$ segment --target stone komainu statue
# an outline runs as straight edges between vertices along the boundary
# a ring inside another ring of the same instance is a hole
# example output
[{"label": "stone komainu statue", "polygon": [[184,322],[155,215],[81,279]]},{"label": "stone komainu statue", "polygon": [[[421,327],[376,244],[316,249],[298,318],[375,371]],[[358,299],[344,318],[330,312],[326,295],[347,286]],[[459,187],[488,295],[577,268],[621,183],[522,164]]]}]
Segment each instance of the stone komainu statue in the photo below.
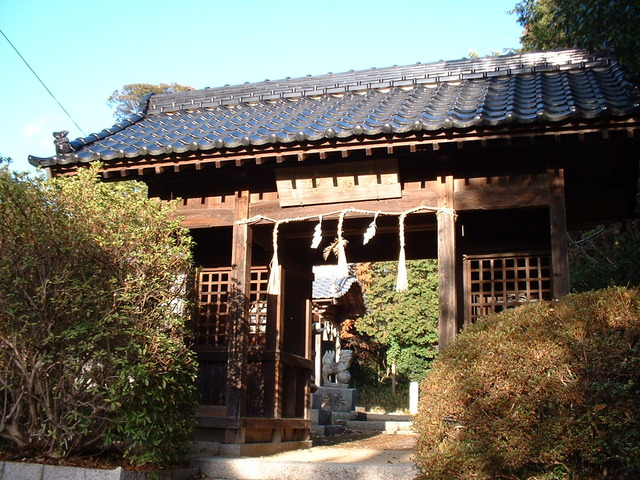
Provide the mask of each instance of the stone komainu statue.
[{"label": "stone komainu statue", "polygon": [[[323,383],[325,386],[333,384],[348,384],[350,379],[350,374],[348,370],[352,359],[353,352],[350,350],[341,350],[339,361],[335,361],[335,351],[327,351],[322,358],[322,373]],[[335,378],[335,381],[330,381],[330,378]]]}]

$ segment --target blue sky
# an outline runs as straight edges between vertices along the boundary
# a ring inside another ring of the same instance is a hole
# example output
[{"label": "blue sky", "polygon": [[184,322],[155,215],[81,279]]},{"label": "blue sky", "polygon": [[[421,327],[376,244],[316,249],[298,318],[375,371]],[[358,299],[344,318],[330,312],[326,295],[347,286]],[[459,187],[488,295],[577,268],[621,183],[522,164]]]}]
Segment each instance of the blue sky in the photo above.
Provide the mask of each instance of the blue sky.
[{"label": "blue sky", "polygon": [[[111,126],[114,122],[112,109],[106,104],[107,97],[125,84],[175,82],[197,88],[300,76],[456,59],[467,57],[472,50],[482,56],[507,48],[518,48],[521,31],[515,16],[508,14],[518,0],[413,0],[395,1],[325,0],[316,2],[273,0],[211,0],[153,1],[139,0],[99,2],[72,0],[0,0],[0,28],[87,135]],[[48,156],[55,154],[52,131],[68,130],[70,139],[84,136],[50,96],[4,38],[0,36],[0,88],[3,111],[0,117],[0,155],[12,157],[15,170],[34,170],[27,162],[27,155]]]}]

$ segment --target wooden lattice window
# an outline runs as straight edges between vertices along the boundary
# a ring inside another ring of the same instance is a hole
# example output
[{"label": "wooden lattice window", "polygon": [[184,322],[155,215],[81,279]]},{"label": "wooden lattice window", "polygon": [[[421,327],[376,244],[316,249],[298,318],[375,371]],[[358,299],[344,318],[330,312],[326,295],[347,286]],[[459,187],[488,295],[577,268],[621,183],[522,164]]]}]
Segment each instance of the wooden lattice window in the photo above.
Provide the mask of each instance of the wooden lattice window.
[{"label": "wooden lattice window", "polygon": [[465,323],[475,322],[479,317],[514,307],[527,302],[546,300],[551,299],[551,268],[549,254],[511,254],[509,255],[474,256],[465,256],[465,296],[466,310]]},{"label": "wooden lattice window", "polygon": [[[231,268],[214,268],[200,269],[198,277],[198,309],[194,324],[194,335],[196,345],[210,347],[225,347],[228,342],[228,322],[230,279]],[[255,344],[264,344],[266,340],[267,306],[267,295],[268,271],[266,267],[253,267],[251,275],[249,324],[250,343]]]},{"label": "wooden lattice window", "polygon": [[223,346],[227,344],[228,305],[229,297],[228,293],[230,272],[229,268],[200,269],[198,277],[199,307],[194,323],[194,333],[196,346]]},{"label": "wooden lattice window", "polygon": [[267,316],[267,298],[268,270],[264,267],[253,268],[251,274],[250,299],[249,326],[250,344],[261,345],[266,344]]}]

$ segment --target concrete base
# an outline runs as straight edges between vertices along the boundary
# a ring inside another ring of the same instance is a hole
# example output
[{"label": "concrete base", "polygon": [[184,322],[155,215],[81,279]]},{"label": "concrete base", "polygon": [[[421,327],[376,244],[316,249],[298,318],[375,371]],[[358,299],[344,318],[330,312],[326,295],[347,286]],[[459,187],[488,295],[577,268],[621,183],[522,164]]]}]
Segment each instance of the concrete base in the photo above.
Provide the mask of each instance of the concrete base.
[{"label": "concrete base", "polygon": [[362,412],[353,411],[351,412],[332,412],[332,421],[350,421],[354,420],[365,421],[368,419],[367,414]]},{"label": "concrete base", "polygon": [[313,409],[310,410],[311,418],[311,425],[330,425],[332,421],[332,412],[327,410]]},{"label": "concrete base", "polygon": [[342,388],[326,387],[324,386],[319,388],[312,396],[312,408],[317,409],[329,410],[333,412],[350,412],[355,410],[357,398],[357,390],[350,388]]},{"label": "concrete base", "polygon": [[101,469],[46,465],[32,463],[12,462],[0,462],[0,480],[125,480],[186,480],[194,478],[199,472],[198,468],[185,468],[169,470],[147,471],[135,471],[125,470],[120,467],[113,469]]},{"label": "concrete base", "polygon": [[219,455],[220,451],[220,442],[208,441],[192,441],[191,456],[212,456]]},{"label": "concrete base", "polygon": [[295,441],[275,443],[262,443],[240,444],[219,444],[219,455],[222,457],[253,457],[266,456],[288,451],[311,448],[312,444],[312,440],[305,440],[301,441]]},{"label": "concrete base", "polygon": [[[286,458],[281,459],[269,457],[253,459],[245,458],[236,459],[210,458],[195,459],[193,463],[207,478],[220,479],[283,480],[325,480],[330,479],[353,480],[413,480],[419,473],[416,467],[407,460],[398,460],[401,451],[395,451],[391,454],[384,454],[379,451],[355,451],[351,454],[346,454],[344,448],[325,451],[331,454],[329,458],[305,460],[303,455],[299,460]],[[357,461],[356,456],[367,456],[367,460]],[[339,458],[346,461],[340,462]],[[411,455],[408,451],[406,456]]]}]

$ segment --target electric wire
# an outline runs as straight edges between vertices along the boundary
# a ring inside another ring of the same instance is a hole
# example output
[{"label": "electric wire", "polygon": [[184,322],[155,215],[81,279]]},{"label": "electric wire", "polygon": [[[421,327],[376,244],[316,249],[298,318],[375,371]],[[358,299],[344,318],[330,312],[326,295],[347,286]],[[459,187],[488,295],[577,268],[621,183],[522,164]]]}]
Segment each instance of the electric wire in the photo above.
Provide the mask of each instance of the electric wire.
[{"label": "electric wire", "polygon": [[60,107],[68,117],[84,136],[86,136],[86,134],[83,130],[64,107],[56,97],[37,74],[22,55],[5,34],[0,28],[0,33],[3,36],[18,55],[33,74],[49,94]]}]

